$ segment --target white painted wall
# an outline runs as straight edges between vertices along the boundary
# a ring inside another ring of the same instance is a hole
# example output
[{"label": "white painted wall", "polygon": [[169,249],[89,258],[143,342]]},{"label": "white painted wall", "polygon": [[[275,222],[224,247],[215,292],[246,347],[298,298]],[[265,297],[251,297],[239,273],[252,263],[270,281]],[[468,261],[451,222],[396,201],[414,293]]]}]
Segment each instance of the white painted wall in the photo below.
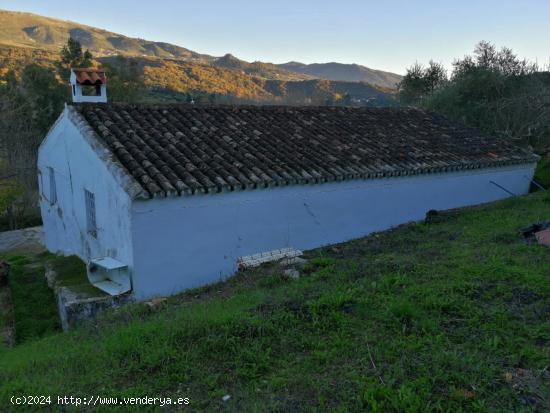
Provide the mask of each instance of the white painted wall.
[{"label": "white painted wall", "polygon": [[[75,124],[69,120],[67,108],[58,120],[39,149],[38,167],[43,179],[39,179],[40,193],[40,206],[44,225],[46,246],[51,252],[78,256],[86,262],[93,258],[109,256],[132,266],[132,254],[130,222],[131,210],[130,198],[117,182],[101,155],[100,149],[84,137]],[[97,238],[92,237],[87,231],[84,188],[95,194],[96,216],[98,231]],[[54,167],[57,193],[57,202],[53,204],[41,194],[49,194],[49,180],[47,167]]]},{"label": "white painted wall", "polygon": [[157,295],[167,295],[220,280],[234,273],[238,257],[289,246],[301,249],[309,249],[356,238],[413,220],[422,220],[429,209],[441,210],[495,201],[510,195],[489,182],[494,181],[516,194],[526,194],[536,165],[521,165],[501,168],[416,176],[328,183],[315,185],[280,187],[258,190],[136,201],[132,204],[132,228],[134,267],[133,289],[137,299],[144,299]]}]

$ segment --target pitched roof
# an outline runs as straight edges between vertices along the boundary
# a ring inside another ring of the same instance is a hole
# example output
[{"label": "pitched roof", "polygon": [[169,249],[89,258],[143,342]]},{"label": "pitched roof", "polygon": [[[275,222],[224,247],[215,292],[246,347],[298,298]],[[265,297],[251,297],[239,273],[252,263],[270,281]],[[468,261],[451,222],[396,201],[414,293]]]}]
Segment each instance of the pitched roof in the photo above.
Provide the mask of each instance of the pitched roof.
[{"label": "pitched roof", "polygon": [[350,179],[361,179],[442,172],[534,162],[537,156],[502,139],[487,136],[436,114],[408,108],[280,107],[250,107],[171,105],[91,104],[72,104],[75,109],[93,129],[131,176],[152,196],[183,195],[237,190],[270,186],[312,183]]}]

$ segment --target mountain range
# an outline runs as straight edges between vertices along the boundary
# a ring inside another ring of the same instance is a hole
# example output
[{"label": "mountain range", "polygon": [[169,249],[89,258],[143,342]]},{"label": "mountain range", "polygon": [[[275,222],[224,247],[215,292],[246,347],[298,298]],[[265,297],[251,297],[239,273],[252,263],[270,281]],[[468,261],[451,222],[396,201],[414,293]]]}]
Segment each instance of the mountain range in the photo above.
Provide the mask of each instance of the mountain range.
[{"label": "mountain range", "polygon": [[[116,56],[129,57],[138,60],[149,87],[182,93],[195,92],[229,94],[243,98],[262,101],[277,101],[286,96],[292,100],[295,95],[300,97],[299,103],[312,103],[345,95],[359,101],[370,101],[380,99],[393,91],[401,76],[393,73],[376,70],[353,64],[327,63],[306,64],[295,62],[280,64],[244,61],[230,54],[220,57],[199,53],[170,43],[150,41],[126,36],[86,25],[27,13],[0,10],[0,72],[22,56],[28,59],[41,59],[46,61],[56,59],[60,50],[70,37],[79,41],[84,49],[89,49],[97,60],[108,60]],[[159,71],[170,72],[173,79],[167,79],[167,72],[159,77]],[[239,84],[238,90],[232,90],[231,84]]]},{"label": "mountain range", "polygon": [[366,82],[378,86],[393,89],[397,83],[401,81],[402,76],[394,73],[373,69],[357,64],[345,64],[333,62],[327,63],[321,63],[305,64],[298,62],[291,62],[278,65],[278,67],[294,73],[299,73],[319,78],[336,81]]},{"label": "mountain range", "polygon": [[290,62],[282,64],[275,64],[259,62],[248,63],[229,54],[219,58],[195,52],[185,48],[164,42],[155,42],[136,38],[132,38],[97,28],[67,21],[50,18],[28,13],[4,11],[0,10],[0,44],[19,47],[41,48],[47,50],[57,50],[64,45],[69,37],[76,39],[87,49],[99,56],[117,55],[179,59],[207,63],[215,62],[219,66],[243,69],[249,73],[263,72],[274,78],[293,78],[292,73],[306,75],[301,78],[321,78],[326,80],[364,82],[386,88],[393,88],[402,77],[397,74],[368,68],[357,64],[325,63],[304,64],[297,62]]}]

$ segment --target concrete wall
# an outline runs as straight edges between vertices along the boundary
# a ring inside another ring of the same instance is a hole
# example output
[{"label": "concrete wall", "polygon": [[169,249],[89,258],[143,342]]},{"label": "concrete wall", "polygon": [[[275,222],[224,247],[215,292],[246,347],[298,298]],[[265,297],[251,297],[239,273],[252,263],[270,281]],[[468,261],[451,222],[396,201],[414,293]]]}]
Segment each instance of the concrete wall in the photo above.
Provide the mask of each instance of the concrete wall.
[{"label": "concrete wall", "polygon": [[218,281],[234,273],[238,257],[288,246],[303,249],[309,249],[356,238],[413,220],[422,220],[429,209],[440,210],[495,201],[510,195],[490,182],[494,181],[515,194],[527,194],[535,165],[522,165],[502,168],[429,175],[328,183],[315,185],[282,187],[218,194],[135,201],[132,207],[132,234],[134,242],[134,293],[137,299],[144,299],[156,295],[167,295],[186,289]]},{"label": "concrete wall", "polygon": [[[51,130],[39,149],[38,168],[42,177],[39,181],[40,191],[40,206],[44,225],[46,246],[51,252],[67,255],[77,255],[85,261],[94,258],[108,256],[132,266],[132,253],[130,223],[131,199],[115,180],[105,161],[101,159],[98,151],[82,134],[80,129],[69,119],[67,108],[61,117]],[[90,235],[87,230],[84,188],[95,194],[96,207],[97,239]],[[49,186],[48,166],[54,168],[57,193],[57,202],[52,204],[48,198]]]}]

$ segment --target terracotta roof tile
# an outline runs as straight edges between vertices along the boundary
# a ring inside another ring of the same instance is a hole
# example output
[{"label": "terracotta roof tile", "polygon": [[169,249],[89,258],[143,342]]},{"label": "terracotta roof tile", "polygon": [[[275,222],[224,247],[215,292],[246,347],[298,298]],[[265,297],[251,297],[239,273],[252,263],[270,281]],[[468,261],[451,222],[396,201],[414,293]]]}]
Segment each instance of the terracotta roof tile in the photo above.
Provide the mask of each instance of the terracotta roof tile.
[{"label": "terracotta roof tile", "polygon": [[151,196],[229,191],[278,185],[313,183],[349,179],[361,179],[441,172],[533,162],[538,158],[530,152],[514,146],[505,140],[487,136],[436,114],[407,108],[276,107],[250,107],[170,105],[75,104],[75,108],[111,150],[117,159]]},{"label": "terracotta roof tile", "polygon": [[77,69],[72,69],[76,76],[77,83],[84,85],[106,84],[107,80],[106,79],[105,71],[99,69],[91,68],[79,68]]}]

